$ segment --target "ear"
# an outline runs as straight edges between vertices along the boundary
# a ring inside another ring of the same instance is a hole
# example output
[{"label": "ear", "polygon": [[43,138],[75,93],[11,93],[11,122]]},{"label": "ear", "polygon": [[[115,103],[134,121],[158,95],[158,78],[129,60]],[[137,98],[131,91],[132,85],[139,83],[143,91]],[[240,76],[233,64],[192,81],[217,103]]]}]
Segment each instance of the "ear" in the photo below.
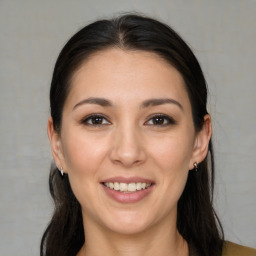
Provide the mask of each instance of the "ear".
[{"label": "ear", "polygon": [[63,168],[64,170],[64,165],[65,163],[62,148],[60,135],[54,128],[52,117],[49,117],[48,122],[47,129],[48,137],[50,142],[53,158],[56,165],[58,169]]},{"label": "ear", "polygon": [[191,171],[193,168],[194,170],[194,163],[197,162],[198,164],[204,160],[206,156],[207,156],[209,143],[211,138],[212,132],[211,118],[209,114],[208,114],[204,116],[204,123],[202,129],[197,133],[196,137],[193,151],[189,166]]}]

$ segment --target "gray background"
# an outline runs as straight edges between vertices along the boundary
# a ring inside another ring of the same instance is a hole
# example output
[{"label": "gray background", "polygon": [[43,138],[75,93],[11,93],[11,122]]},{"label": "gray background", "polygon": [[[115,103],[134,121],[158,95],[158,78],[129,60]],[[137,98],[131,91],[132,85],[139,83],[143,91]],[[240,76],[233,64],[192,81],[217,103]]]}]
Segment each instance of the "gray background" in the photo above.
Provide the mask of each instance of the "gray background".
[{"label": "gray background", "polygon": [[256,88],[255,84],[256,78],[256,0],[194,0],[190,1],[180,0],[144,0],[124,1],[112,0],[104,1],[94,0],[66,1],[62,0],[46,1],[32,0],[24,1],[0,0],[0,201],[0,256],[20,255],[39,255],[39,244],[42,233],[50,217],[52,209],[47,182],[51,156],[46,131],[47,118],[49,114],[48,92],[54,63],[60,50],[69,37],[81,27],[97,18],[108,17],[120,12],[136,10],[150,15],[168,23],[176,29],[190,45],[199,59],[208,81],[210,92],[209,108],[213,118],[214,138],[216,157],[217,182],[215,197],[215,203],[219,216],[223,223],[227,239],[250,246],[256,247],[256,135],[255,131],[256,121]]}]

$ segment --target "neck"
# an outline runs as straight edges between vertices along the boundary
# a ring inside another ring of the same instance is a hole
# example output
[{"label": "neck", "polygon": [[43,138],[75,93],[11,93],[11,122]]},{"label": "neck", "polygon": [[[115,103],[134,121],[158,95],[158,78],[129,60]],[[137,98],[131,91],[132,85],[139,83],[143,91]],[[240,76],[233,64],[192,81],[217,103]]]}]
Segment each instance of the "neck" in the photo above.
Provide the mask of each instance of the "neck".
[{"label": "neck", "polygon": [[82,248],[77,256],[92,256],[107,255],[130,256],[150,256],[154,255],[163,256],[188,256],[189,254],[187,242],[183,238],[179,233],[176,228],[176,223],[174,226],[170,225],[166,225],[166,222],[163,222],[163,225],[159,224],[151,227],[146,231],[134,234],[118,234],[109,230],[102,232],[102,229],[93,227],[93,233],[90,226],[89,227],[85,225],[87,227],[85,232],[86,244]]}]

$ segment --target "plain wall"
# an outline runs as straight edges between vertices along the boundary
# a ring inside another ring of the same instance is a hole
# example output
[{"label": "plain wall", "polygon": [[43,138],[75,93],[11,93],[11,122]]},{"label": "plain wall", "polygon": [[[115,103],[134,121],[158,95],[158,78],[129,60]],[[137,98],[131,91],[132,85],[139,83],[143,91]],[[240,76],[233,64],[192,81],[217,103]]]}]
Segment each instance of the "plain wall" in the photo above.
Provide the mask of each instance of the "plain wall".
[{"label": "plain wall", "polygon": [[256,247],[256,142],[256,85],[256,0],[189,0],[137,0],[131,1],[109,0],[75,0],[71,1],[57,0],[49,1],[30,0],[24,1],[0,0],[0,255],[7,256],[21,255],[19,256],[39,255],[39,245],[42,234],[51,216],[52,206],[48,190],[48,177],[51,155],[46,130],[49,107],[48,95],[53,67],[59,52],[64,44],[79,28],[98,18],[107,17],[126,11],[139,11],[164,21],[177,30],[193,49],[201,64],[208,81],[210,94],[209,108],[213,118],[214,140],[216,159],[216,179],[215,206],[225,229],[226,239],[254,247]]}]

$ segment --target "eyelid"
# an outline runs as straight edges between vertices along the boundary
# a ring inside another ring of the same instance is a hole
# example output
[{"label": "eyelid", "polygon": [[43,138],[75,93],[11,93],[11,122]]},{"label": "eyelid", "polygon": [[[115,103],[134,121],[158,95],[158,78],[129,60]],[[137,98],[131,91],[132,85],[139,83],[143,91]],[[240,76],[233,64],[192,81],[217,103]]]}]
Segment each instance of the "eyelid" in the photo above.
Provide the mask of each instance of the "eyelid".
[{"label": "eyelid", "polygon": [[[156,114],[151,114],[151,115],[147,117],[147,121],[144,124],[144,125],[153,126],[160,128],[166,126],[168,126],[173,125],[177,123],[172,117],[166,114],[160,113],[154,113]],[[83,118],[82,118],[80,122],[85,125],[92,126],[103,126],[112,124],[109,120],[109,119],[106,115],[99,113],[92,113]],[[149,124],[149,120],[150,122],[153,118],[157,118],[159,117],[165,119],[165,123],[167,119],[167,123],[161,124]],[[96,124],[88,123],[89,120],[93,118],[97,118],[97,117],[105,120],[108,123]]]},{"label": "eyelid", "polygon": [[[103,114],[99,113],[92,113],[94,114],[90,114],[83,118],[82,117],[81,123],[85,125],[92,126],[98,126],[109,125],[112,123],[108,120],[110,119]],[[107,124],[89,124],[88,121],[89,120],[93,118],[96,118],[94,117],[99,117],[106,120],[109,123]]]},{"label": "eyelid", "polygon": [[[152,126],[155,126],[160,128],[164,126],[166,126],[173,125],[177,123],[172,117],[166,114],[158,113],[154,114],[153,114],[148,117],[147,120],[144,124]],[[166,124],[158,124],[160,125],[154,124],[147,124],[148,122],[154,118],[158,118],[156,117],[160,117],[165,119],[169,122]]]}]

